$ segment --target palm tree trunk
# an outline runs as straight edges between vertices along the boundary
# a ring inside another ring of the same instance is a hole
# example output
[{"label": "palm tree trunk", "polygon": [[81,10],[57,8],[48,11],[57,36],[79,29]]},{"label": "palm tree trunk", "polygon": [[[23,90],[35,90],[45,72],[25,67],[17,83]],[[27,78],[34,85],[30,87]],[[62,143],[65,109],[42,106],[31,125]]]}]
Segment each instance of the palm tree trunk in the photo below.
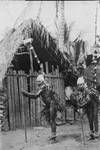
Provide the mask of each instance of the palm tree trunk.
[{"label": "palm tree trunk", "polygon": [[59,1],[58,6],[58,20],[59,30],[59,34],[58,45],[60,46],[58,46],[60,51],[63,52],[64,48],[64,26],[65,22],[64,13],[64,1]]}]

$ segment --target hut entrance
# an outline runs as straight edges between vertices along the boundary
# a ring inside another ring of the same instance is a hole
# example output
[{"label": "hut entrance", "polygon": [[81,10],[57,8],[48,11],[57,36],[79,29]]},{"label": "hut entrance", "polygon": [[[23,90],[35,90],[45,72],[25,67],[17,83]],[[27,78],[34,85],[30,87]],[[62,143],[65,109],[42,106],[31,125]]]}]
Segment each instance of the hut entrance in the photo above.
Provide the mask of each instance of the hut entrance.
[{"label": "hut entrance", "polygon": [[[36,126],[40,126],[45,124],[46,123],[44,119],[42,118],[41,117],[41,113],[42,107],[43,105],[41,100],[39,99],[41,98],[31,100],[31,99],[24,97],[23,96],[21,93],[21,88],[24,88],[25,90],[32,91],[32,90],[35,92],[37,88],[36,85],[35,81],[37,76],[37,72],[31,73],[28,75],[24,73],[26,72],[21,71],[17,71],[17,72],[13,70],[9,70],[6,76],[7,82],[7,86],[8,112],[8,120],[9,128],[10,130],[14,130],[18,128],[23,128],[25,124],[25,120],[26,121],[26,125],[27,127]],[[59,95],[62,101],[64,101],[64,81],[63,77],[61,73],[59,73],[59,68],[57,67],[54,71],[53,68],[51,73],[48,73],[48,67],[46,67],[46,74],[45,76],[47,80],[54,89]]]}]

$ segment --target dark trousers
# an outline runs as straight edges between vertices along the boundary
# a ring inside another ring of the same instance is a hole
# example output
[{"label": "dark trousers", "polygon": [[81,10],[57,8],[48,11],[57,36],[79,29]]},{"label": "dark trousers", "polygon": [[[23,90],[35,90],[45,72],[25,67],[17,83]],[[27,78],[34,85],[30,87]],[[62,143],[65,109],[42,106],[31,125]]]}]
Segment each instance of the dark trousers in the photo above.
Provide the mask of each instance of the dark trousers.
[{"label": "dark trousers", "polygon": [[54,101],[51,101],[50,106],[50,117],[51,131],[52,137],[55,137],[56,135],[56,124],[57,110],[57,106],[56,106]]},{"label": "dark trousers", "polygon": [[93,99],[88,105],[86,111],[89,123],[90,130],[93,132],[95,131],[98,132],[98,99]]}]

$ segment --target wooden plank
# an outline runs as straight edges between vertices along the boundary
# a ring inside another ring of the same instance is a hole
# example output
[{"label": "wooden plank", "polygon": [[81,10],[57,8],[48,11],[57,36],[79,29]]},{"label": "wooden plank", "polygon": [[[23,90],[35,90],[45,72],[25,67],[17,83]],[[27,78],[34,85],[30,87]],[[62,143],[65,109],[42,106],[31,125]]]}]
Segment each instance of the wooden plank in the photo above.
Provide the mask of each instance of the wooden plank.
[{"label": "wooden plank", "polygon": [[23,111],[22,113],[23,109],[22,106],[23,108],[22,103],[22,98],[21,87],[22,89],[21,80],[21,73],[22,72],[18,71],[18,83],[19,87],[19,91],[18,95],[19,93],[19,97],[20,111],[20,127],[23,128]]},{"label": "wooden plank", "polygon": [[10,79],[11,81],[11,76],[9,76],[10,72],[10,70],[9,70],[7,78],[7,87],[8,91],[7,89],[8,93],[8,100],[9,114],[9,126],[10,130],[13,130],[13,112],[12,114],[13,110],[12,112],[12,106],[11,93],[11,83]]},{"label": "wooden plank", "polygon": [[[13,101],[12,88],[12,81],[13,79],[12,78],[14,77],[10,76],[10,88],[11,100],[12,112],[12,130],[14,130],[14,105]],[[12,70],[10,70],[11,75],[12,74]]]},{"label": "wooden plank", "polygon": [[37,103],[36,107],[38,109],[36,109],[37,111],[36,114],[37,112],[36,117],[37,117],[36,120],[36,125],[39,126],[39,100],[41,99],[37,98],[36,101],[36,105]]},{"label": "wooden plank", "polygon": [[16,128],[19,128],[20,126],[20,113],[19,106],[20,108],[19,103],[18,90],[18,86],[17,77],[17,73],[18,72],[14,71],[14,95],[15,99],[14,97],[15,101],[15,113],[16,117],[15,115],[16,122],[15,120],[16,124]]},{"label": "wooden plank", "polygon": [[15,108],[15,99],[14,86],[14,77],[13,70],[11,70],[11,72],[13,75],[11,79],[11,94],[12,100],[13,114],[13,128],[15,131],[16,127],[16,119],[15,118],[16,116],[15,111],[16,113]]},{"label": "wooden plank", "polygon": [[[10,76],[10,90],[11,102],[11,106],[12,110],[11,108],[12,111],[10,115],[12,116],[12,130],[14,130],[14,124],[13,117],[14,119],[13,114],[13,108],[12,95],[12,86],[11,88],[12,84],[11,82],[12,80],[12,76]],[[11,74],[11,69],[10,72]]]},{"label": "wooden plank", "polygon": [[21,117],[21,101],[20,88],[20,75],[18,70],[17,74],[17,78],[16,76],[17,80],[17,82],[18,94],[17,92],[18,96],[17,94],[18,102],[18,117],[19,121],[18,128],[21,128],[22,127],[22,123],[20,122],[22,122]]},{"label": "wooden plank", "polygon": [[[24,128],[25,132],[25,142],[27,142],[27,99],[24,95],[23,97],[23,94],[21,94],[22,108],[21,107],[22,113],[22,127]],[[20,71],[20,76],[21,74],[20,81],[21,89],[20,90],[23,88],[23,89],[27,90],[26,80],[27,80],[25,77],[24,75],[23,77],[24,73],[23,71]],[[21,92],[22,91],[20,91],[20,92]]]},{"label": "wooden plank", "polygon": [[14,81],[15,72],[13,70],[12,72],[13,76],[12,77],[11,84],[11,88],[12,92],[11,90],[12,100],[13,110],[13,114],[14,112],[13,116],[14,130],[16,129],[16,121],[17,123],[16,118],[16,104],[15,97],[16,99],[15,92],[16,91],[15,87],[16,89]]},{"label": "wooden plank", "polygon": [[[31,121],[31,127],[35,125],[35,113],[34,115],[35,111],[35,100],[34,99],[30,99],[30,113],[31,117],[30,115],[31,119],[30,117]],[[30,79],[30,92],[34,91],[34,81],[32,75],[32,71],[30,71],[30,76],[31,74]]]},{"label": "wooden plank", "polygon": [[24,108],[25,110],[24,106],[26,106],[23,104],[27,102],[25,101],[24,103],[24,99],[25,100],[27,99],[22,95],[21,90],[24,86],[25,89],[25,87],[24,83],[25,85],[24,80],[23,73],[24,72],[20,71],[20,76],[21,74],[20,79],[20,87],[21,101],[22,105],[21,109],[22,113],[21,112],[22,116],[22,127],[26,126],[25,125],[25,119]]}]

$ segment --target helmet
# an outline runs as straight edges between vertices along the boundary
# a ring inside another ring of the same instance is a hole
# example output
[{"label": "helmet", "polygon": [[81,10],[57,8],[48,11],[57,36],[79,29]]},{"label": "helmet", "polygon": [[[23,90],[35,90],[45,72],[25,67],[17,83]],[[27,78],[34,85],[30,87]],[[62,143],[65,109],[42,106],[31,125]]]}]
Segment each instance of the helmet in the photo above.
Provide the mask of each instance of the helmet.
[{"label": "helmet", "polygon": [[44,76],[45,75],[42,74],[38,75],[38,76],[36,80],[37,83],[40,84],[44,82],[45,81]]},{"label": "helmet", "polygon": [[81,77],[79,77],[77,81],[77,85],[85,84],[85,82],[83,76]]}]

